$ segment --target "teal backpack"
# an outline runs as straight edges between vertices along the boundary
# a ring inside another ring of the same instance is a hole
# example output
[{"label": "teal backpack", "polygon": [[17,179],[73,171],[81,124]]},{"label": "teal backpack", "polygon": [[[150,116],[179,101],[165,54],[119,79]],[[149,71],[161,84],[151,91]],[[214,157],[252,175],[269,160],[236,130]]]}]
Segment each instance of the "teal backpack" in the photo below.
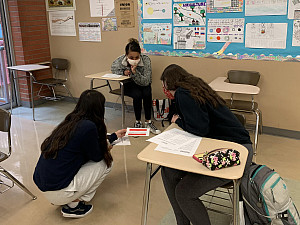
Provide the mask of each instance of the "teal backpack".
[{"label": "teal backpack", "polygon": [[278,173],[264,165],[252,164],[248,172],[243,177],[241,183],[241,193],[243,198],[245,211],[245,225],[262,225],[266,224],[273,225],[300,225],[300,221],[299,214],[289,194],[286,183],[283,180]]}]

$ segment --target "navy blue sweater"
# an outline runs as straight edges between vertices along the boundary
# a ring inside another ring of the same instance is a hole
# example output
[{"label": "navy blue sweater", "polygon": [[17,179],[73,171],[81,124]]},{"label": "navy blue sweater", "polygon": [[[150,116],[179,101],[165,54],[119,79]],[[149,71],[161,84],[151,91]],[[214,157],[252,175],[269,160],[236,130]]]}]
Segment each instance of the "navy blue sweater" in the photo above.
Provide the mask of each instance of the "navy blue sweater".
[{"label": "navy blue sweater", "polygon": [[[62,189],[68,186],[83,164],[84,164],[90,160],[97,162],[101,161],[104,158],[103,149],[100,148],[98,131],[95,123],[89,120],[81,120],[77,125],[76,129],[74,133],[65,147],[59,150],[56,159],[46,159],[41,155],[39,159],[34,172],[33,179],[35,183],[41,191],[53,191]],[[112,142],[118,138],[115,133],[110,136],[109,141]]]},{"label": "navy blue sweater", "polygon": [[176,110],[180,118],[176,120],[176,124],[177,124],[184,130],[199,136],[204,137],[228,141],[235,142],[241,144],[250,144],[252,143],[250,139],[249,134],[243,126],[229,109],[225,106],[219,106],[216,108],[209,103],[204,104],[200,104],[193,98],[188,90],[182,88],[178,88],[175,93]]}]

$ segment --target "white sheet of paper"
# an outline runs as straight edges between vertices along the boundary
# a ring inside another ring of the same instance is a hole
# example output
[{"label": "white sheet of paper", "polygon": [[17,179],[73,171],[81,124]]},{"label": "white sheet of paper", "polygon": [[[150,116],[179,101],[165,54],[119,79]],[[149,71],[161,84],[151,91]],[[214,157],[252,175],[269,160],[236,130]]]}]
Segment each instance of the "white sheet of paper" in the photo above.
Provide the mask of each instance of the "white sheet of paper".
[{"label": "white sheet of paper", "polygon": [[231,5],[231,0],[214,0],[214,7],[230,7]]},{"label": "white sheet of paper", "polygon": [[246,27],[245,48],[264,48],[285,49],[286,47],[287,27],[287,23],[248,23],[247,22]]},{"label": "white sheet of paper", "polygon": [[150,128],[127,128],[126,136],[149,136],[150,132]]},{"label": "white sheet of paper", "polygon": [[123,136],[125,137],[119,138],[112,143],[112,145],[118,145],[120,146],[131,145],[131,144],[130,140],[128,136]]},{"label": "white sheet of paper", "polygon": [[288,19],[300,19],[300,1],[298,0],[289,0],[288,7]]},{"label": "white sheet of paper", "polygon": [[115,16],[115,8],[114,1],[112,0],[89,0],[90,6],[90,11],[91,17],[108,17]]},{"label": "white sheet of paper", "polygon": [[178,129],[175,128],[168,131],[162,133],[151,138],[146,141],[149,141],[158,144],[158,145],[155,150],[169,153],[182,155],[187,156],[192,156],[196,151],[200,143],[202,138],[200,137]]},{"label": "white sheet of paper", "polygon": [[269,15],[286,15],[287,13],[287,0],[279,0],[275,1],[269,0],[259,0],[261,1],[246,0],[245,9],[245,16],[250,16]]},{"label": "white sheet of paper", "polygon": [[146,19],[171,19],[172,17],[172,0],[144,0],[143,3],[143,18]]},{"label": "white sheet of paper", "polygon": [[101,77],[108,78],[119,78],[123,75],[113,74],[106,74]]},{"label": "white sheet of paper", "polygon": [[50,32],[52,36],[76,36],[75,20],[74,11],[49,11],[49,20]]}]

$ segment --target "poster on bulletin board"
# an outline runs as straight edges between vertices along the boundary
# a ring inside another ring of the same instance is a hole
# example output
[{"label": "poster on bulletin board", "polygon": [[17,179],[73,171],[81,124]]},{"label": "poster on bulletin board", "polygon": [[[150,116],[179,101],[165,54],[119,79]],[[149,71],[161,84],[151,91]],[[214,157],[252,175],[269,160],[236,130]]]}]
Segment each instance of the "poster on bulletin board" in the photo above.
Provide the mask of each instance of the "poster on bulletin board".
[{"label": "poster on bulletin board", "polygon": [[200,57],[219,58],[264,60],[287,61],[300,61],[300,2],[291,0],[262,0],[258,1],[250,0],[138,0],[139,32],[139,38],[143,53],[151,55]]}]

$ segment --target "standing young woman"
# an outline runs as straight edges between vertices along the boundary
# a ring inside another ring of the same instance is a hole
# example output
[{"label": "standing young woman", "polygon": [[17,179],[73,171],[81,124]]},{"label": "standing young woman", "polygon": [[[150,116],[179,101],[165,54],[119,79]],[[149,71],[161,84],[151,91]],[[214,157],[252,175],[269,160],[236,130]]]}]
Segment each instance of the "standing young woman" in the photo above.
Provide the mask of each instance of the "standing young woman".
[{"label": "standing young woman", "polygon": [[108,143],[111,143],[119,137],[123,137],[126,133],[126,129],[120,130],[114,133],[107,140],[107,133],[106,126],[104,122],[105,102],[105,97],[100,92],[93,90],[87,90],[82,93],[74,110],[66,116],[65,120],[56,127],[49,137],[45,139],[41,146],[41,154],[35,169],[33,177],[35,183],[49,201],[55,205],[63,205],[61,211],[64,217],[78,218],[83,217],[92,211],[92,205],[84,204],[91,200],[95,194],[98,187],[102,182],[111,170],[113,161],[110,151],[113,147]]},{"label": "standing young woman", "polygon": [[[164,91],[167,97],[173,99],[175,98],[177,114],[173,116],[171,122],[175,123],[184,130],[199,136],[216,139],[234,142],[241,144],[247,148],[249,152],[245,170],[247,170],[251,164],[253,153],[252,144],[248,133],[243,126],[234,115],[225,105],[225,101],[200,78],[192,75],[178,65],[172,64],[165,69],[161,77]],[[164,167],[162,170],[162,177],[165,189],[175,214],[178,225],[190,225],[191,222],[194,225],[210,225],[209,217],[206,209],[199,197],[211,190],[224,185],[230,182],[230,180],[223,179],[206,176],[173,169]]]},{"label": "standing young woman", "polygon": [[141,54],[141,49],[139,43],[135,38],[131,38],[125,48],[125,54],[118,57],[112,64],[111,69],[112,73],[121,75],[130,76],[131,81],[124,84],[124,92],[126,96],[133,98],[133,104],[136,120],[134,127],[138,128],[142,127],[141,117],[142,105],[143,103],[145,114],[145,127],[150,129],[151,133],[158,134],[162,132],[155,127],[151,120],[152,98],[152,92],[151,88],[152,76],[151,62],[149,57],[145,55]]}]

